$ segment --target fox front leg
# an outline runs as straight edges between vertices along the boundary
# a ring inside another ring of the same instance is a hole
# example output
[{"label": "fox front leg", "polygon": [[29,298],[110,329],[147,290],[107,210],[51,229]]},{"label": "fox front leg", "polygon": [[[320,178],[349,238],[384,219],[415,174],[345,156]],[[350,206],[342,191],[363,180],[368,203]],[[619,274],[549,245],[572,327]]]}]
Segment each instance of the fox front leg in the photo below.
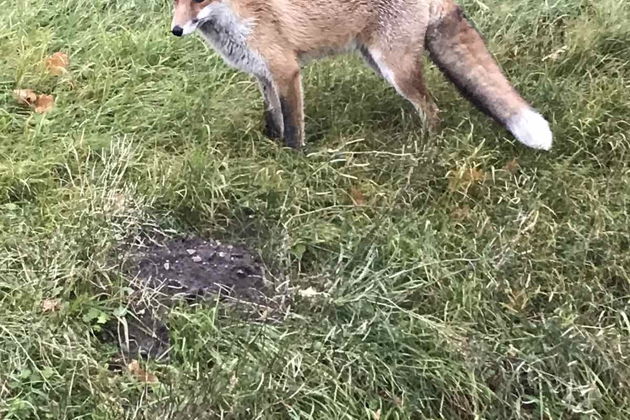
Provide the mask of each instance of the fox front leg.
[{"label": "fox front leg", "polygon": [[284,130],[284,124],[280,99],[277,90],[274,85],[273,82],[266,77],[259,77],[258,80],[264,103],[264,135],[270,139],[279,140],[283,138]]},{"label": "fox front leg", "polygon": [[283,127],[283,138],[286,145],[296,149],[301,148],[304,144],[304,130],[303,99],[301,78],[299,65],[295,56],[290,59],[285,58],[276,65],[270,62],[270,69],[273,80],[274,87],[277,90],[282,113]]}]

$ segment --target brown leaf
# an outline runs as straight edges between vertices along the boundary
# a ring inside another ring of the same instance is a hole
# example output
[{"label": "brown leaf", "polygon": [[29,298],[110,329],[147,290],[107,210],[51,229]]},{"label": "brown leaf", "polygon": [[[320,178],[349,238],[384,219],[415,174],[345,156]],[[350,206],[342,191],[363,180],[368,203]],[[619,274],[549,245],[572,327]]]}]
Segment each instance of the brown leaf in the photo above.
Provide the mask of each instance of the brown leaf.
[{"label": "brown leaf", "polygon": [[143,383],[151,384],[155,384],[159,383],[158,377],[149,372],[148,372],[141,368],[139,362],[136,360],[132,360],[127,367],[128,371],[139,381]]},{"label": "brown leaf", "polygon": [[15,98],[20,105],[28,106],[32,106],[36,102],[37,98],[37,94],[31,89],[17,89],[13,91],[13,93]]},{"label": "brown leaf", "polygon": [[14,96],[18,103],[24,106],[27,106],[33,109],[38,113],[46,113],[52,110],[54,106],[55,100],[52,95],[44,95],[46,94],[39,95],[31,89],[19,89],[14,91]]},{"label": "brown leaf", "polygon": [[471,210],[469,206],[465,205],[465,206],[454,209],[451,214],[452,218],[456,220],[463,220],[469,217],[470,213]]},{"label": "brown leaf", "polygon": [[121,193],[113,193],[111,197],[109,198],[111,199],[109,205],[110,203],[109,209],[110,209],[114,211],[120,211],[124,209],[126,204],[127,199],[125,195]]},{"label": "brown leaf", "polygon": [[361,190],[354,186],[352,186],[349,192],[354,204],[357,206],[362,206],[366,204],[366,200],[365,196],[361,191]]},{"label": "brown leaf", "polygon": [[69,58],[67,54],[62,52],[57,52],[52,55],[46,59],[46,67],[49,73],[53,75],[58,76],[64,74],[68,71],[67,69],[70,63]]},{"label": "brown leaf", "polygon": [[61,303],[59,299],[44,299],[41,304],[42,310],[44,312],[55,312],[60,309],[61,305]]},{"label": "brown leaf", "polygon": [[50,112],[53,108],[55,103],[55,98],[51,95],[45,95],[43,94],[38,96],[34,104],[34,111],[41,114]]},{"label": "brown leaf", "polygon": [[462,170],[460,169],[455,171],[451,171],[449,178],[449,189],[454,192],[458,190],[460,187],[464,187],[466,189],[475,183],[479,183],[485,181],[486,177],[486,173],[482,170],[477,168],[469,168]]},{"label": "brown leaf", "polygon": [[503,169],[512,174],[513,175],[517,173],[520,169],[520,165],[515,157],[514,159],[513,159],[506,163]]},{"label": "brown leaf", "polygon": [[466,171],[467,177],[467,179],[472,182],[477,182],[484,181],[486,177],[486,175],[484,171],[477,168],[471,168],[467,173]]}]

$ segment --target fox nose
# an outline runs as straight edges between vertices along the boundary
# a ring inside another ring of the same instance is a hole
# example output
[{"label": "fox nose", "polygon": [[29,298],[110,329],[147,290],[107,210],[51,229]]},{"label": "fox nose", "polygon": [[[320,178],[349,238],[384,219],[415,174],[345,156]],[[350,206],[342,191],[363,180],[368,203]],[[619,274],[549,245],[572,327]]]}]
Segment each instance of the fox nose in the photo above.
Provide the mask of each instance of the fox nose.
[{"label": "fox nose", "polygon": [[173,35],[180,37],[183,35],[183,29],[181,26],[177,25],[172,28],[172,31]]}]

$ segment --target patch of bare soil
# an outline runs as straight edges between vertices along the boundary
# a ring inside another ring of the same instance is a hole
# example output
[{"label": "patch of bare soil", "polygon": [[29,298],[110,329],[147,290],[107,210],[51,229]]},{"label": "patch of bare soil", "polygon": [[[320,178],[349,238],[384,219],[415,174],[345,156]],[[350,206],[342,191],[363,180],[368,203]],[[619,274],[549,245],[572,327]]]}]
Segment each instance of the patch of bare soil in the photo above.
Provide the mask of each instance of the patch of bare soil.
[{"label": "patch of bare soil", "polygon": [[259,259],[249,251],[241,247],[223,244],[217,241],[206,241],[198,238],[173,240],[162,246],[154,246],[143,251],[133,258],[137,268],[135,274],[139,287],[147,287],[171,298],[184,298],[194,300],[209,298],[214,300],[217,296],[239,300],[251,303],[263,303],[266,299],[267,294],[264,280],[265,270]]},{"label": "patch of bare soil", "polygon": [[136,250],[125,264],[123,269],[134,291],[127,314],[105,328],[104,339],[119,346],[124,356],[132,358],[138,357],[167,360],[170,345],[169,331],[166,321],[170,307],[177,303],[194,304],[208,302],[215,304],[217,299],[234,310],[233,312],[252,321],[265,321],[275,318],[282,306],[283,296],[278,295],[266,278],[266,270],[260,259],[247,248],[199,238],[172,239],[162,244],[156,244]]}]

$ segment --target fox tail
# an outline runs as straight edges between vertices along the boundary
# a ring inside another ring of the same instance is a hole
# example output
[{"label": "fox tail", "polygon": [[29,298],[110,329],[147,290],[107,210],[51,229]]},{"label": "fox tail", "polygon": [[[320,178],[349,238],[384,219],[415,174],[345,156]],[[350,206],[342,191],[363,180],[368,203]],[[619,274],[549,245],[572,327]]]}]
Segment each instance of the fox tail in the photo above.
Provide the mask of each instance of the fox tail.
[{"label": "fox tail", "polygon": [[426,45],[431,59],[456,86],[467,99],[510,131],[518,141],[531,148],[549,150],[552,145],[552,135],[548,122],[525,101],[507,79],[488,50],[482,37],[466,18],[460,8],[450,0],[445,0],[444,7],[440,16],[429,25],[426,36]]}]

